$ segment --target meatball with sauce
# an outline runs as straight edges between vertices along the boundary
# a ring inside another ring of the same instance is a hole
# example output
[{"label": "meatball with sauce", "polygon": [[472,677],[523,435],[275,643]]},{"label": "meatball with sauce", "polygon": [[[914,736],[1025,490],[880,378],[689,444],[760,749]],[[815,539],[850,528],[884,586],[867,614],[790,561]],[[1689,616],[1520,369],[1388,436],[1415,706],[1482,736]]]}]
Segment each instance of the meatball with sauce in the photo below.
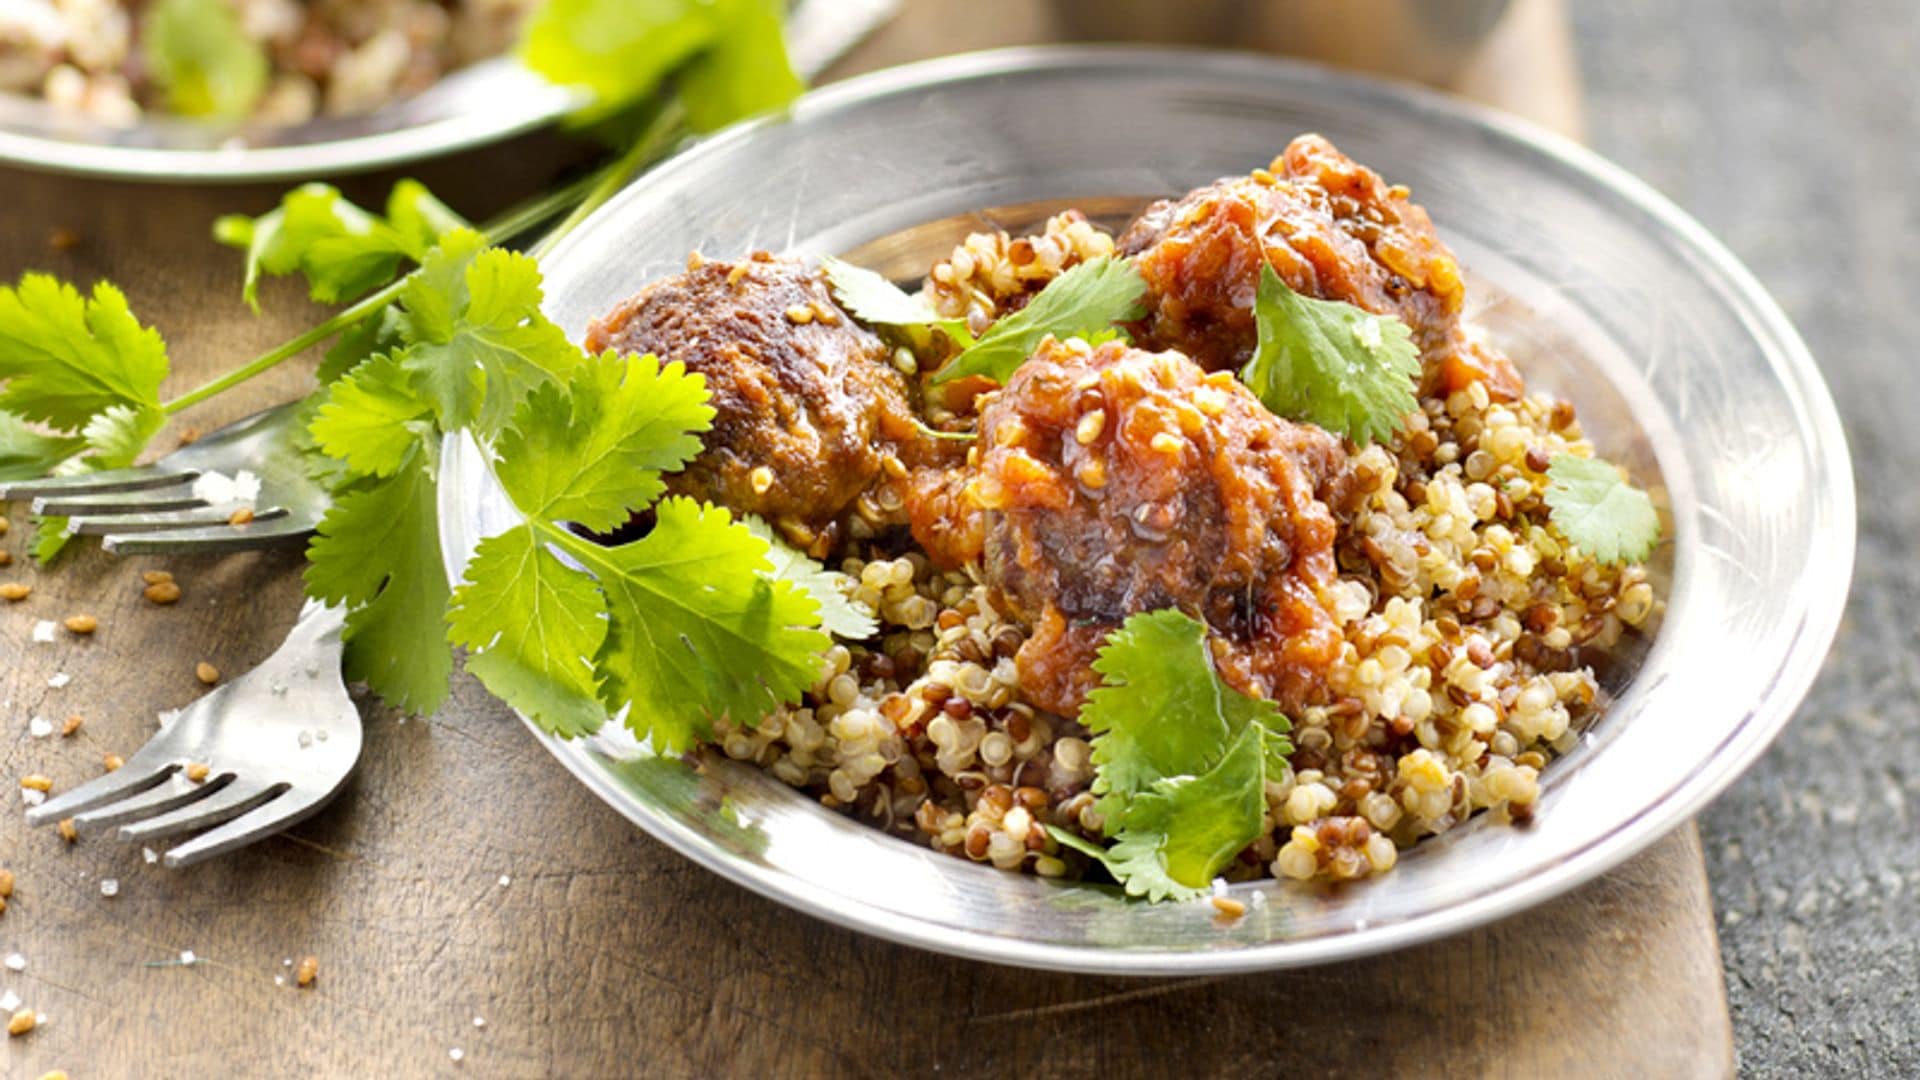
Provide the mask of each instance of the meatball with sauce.
[{"label": "meatball with sauce", "polygon": [[1098,678],[1090,665],[1108,635],[1130,614],[1174,606],[1204,618],[1215,635],[1215,655],[1225,679],[1243,690],[1298,705],[1314,688],[1337,652],[1341,634],[1319,595],[1335,578],[1335,518],[1324,501],[1345,463],[1339,441],[1319,429],[1278,419],[1228,373],[1211,374],[1178,353],[1150,353],[1113,341],[1091,350],[1084,342],[1047,340],[1001,391],[982,397],[977,453],[968,469],[918,473],[909,506],[915,537],[936,561],[951,566],[975,563],[1033,633],[1016,657],[1022,690],[1036,706],[1072,717]]},{"label": "meatball with sauce", "polygon": [[915,436],[904,381],[889,364],[886,344],[836,306],[822,274],[798,261],[761,253],[736,263],[691,260],[687,272],[653,283],[590,326],[585,340],[588,351],[652,352],[665,361],[679,361],[705,378],[716,414],[702,454],[667,481],[670,490],[764,517],[799,547],[821,554],[833,547],[848,507],[876,484],[907,473],[899,453]]},{"label": "meatball with sauce", "polygon": [[1406,188],[1389,186],[1378,174],[1347,157],[1321,136],[1305,135],[1295,139],[1268,169],[1225,179],[1148,208],[1119,239],[1118,251],[1130,256],[1149,285],[1150,311],[1145,323],[1144,343],[1184,351],[1210,370],[1239,369],[1257,344],[1253,307],[1263,262],[1302,295],[1350,303],[1377,314],[1397,316],[1410,327],[1423,355],[1425,391],[1447,393],[1483,380],[1495,398],[1510,399],[1520,394],[1521,382],[1508,360],[1468,337],[1460,321],[1465,289],[1457,261],[1435,231],[1425,210],[1409,200]]}]

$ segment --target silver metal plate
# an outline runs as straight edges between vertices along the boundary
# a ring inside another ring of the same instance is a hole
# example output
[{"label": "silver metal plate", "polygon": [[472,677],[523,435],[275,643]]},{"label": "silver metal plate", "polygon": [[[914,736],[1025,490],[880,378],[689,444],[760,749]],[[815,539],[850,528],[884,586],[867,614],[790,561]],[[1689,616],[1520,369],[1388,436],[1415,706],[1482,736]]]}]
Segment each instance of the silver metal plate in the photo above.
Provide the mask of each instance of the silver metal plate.
[{"label": "silver metal plate", "polygon": [[[1047,968],[1145,974],[1243,971],[1317,963],[1424,942],[1539,903],[1617,864],[1687,819],[1750,764],[1788,720],[1820,666],[1842,610],[1854,553],[1853,481],[1831,399],[1800,339],[1748,273],[1698,225],[1640,182],[1562,138],[1442,97],[1291,62],[1169,50],[1053,48],[960,56],[880,73],[809,94],[786,119],[734,129],[674,161],[622,194],[545,260],[549,313],[572,334],[645,282],[680,269],[690,249],[727,259],[756,248],[822,253],[858,250],[891,273],[919,269],[964,226],[1027,222],[1049,202],[1089,200],[1107,213],[1266,163],[1294,134],[1314,130],[1416,193],[1466,265],[1479,321],[1536,385],[1571,395],[1602,452],[1631,466],[1670,511],[1671,537],[1655,568],[1670,605],[1653,645],[1618,677],[1616,704],[1571,754],[1547,767],[1535,822],[1521,829],[1478,819],[1405,853],[1393,873],[1344,887],[1267,882],[1235,886],[1249,915],[1223,927],[1205,903],[1152,906],[1124,900],[1111,888],[1045,882],[938,854],[836,815],[758,771],[725,764],[699,776],[677,761],[657,759],[617,730],[577,743],[537,736],[591,789],[658,839],[727,878],[821,918],[896,941],[983,960]],[[457,578],[476,541],[515,523],[514,513],[472,445],[453,444],[445,457],[441,512],[449,573]]]}]

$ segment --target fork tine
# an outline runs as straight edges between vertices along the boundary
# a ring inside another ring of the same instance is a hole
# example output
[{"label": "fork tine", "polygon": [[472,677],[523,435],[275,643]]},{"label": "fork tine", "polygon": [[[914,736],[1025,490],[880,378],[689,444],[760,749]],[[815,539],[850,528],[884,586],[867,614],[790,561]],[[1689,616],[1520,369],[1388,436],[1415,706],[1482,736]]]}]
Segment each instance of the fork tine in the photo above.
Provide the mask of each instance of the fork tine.
[{"label": "fork tine", "polygon": [[259,805],[242,815],[166,852],[164,862],[168,868],[180,868],[240,847],[306,819],[321,809],[338,790],[333,791],[292,790]]},{"label": "fork tine", "polygon": [[206,527],[155,531],[110,533],[104,537],[103,546],[108,552],[121,555],[139,555],[185,553],[216,553],[301,545],[314,533],[315,522],[277,511],[270,517],[262,515],[242,527],[224,523]]},{"label": "fork tine", "polygon": [[54,477],[0,484],[0,502],[41,497],[136,491],[196,480],[200,474],[197,470],[173,470],[146,466],[124,469],[106,470],[65,477]]},{"label": "fork tine", "polygon": [[265,785],[254,782],[237,780],[208,797],[137,822],[121,826],[117,837],[124,841],[144,841],[161,838],[218,824],[248,811],[285,790],[284,785]]},{"label": "fork tine", "polygon": [[84,831],[146,818],[204,798],[228,785],[217,779],[196,783],[187,779],[181,772],[173,772],[161,783],[141,793],[73,816],[74,825]]},{"label": "fork tine", "polygon": [[137,756],[134,760],[124,765],[118,770],[102,775],[66,791],[26,811],[26,820],[31,827],[68,817],[80,812],[126,796],[138,794],[164,782],[171,771],[170,767],[157,763],[151,768],[143,767]]},{"label": "fork tine", "polygon": [[[109,514],[70,517],[68,524],[69,531],[81,535],[102,535],[202,528],[212,526],[233,529],[229,522],[232,513],[240,507],[232,505],[215,507],[196,505],[185,508],[144,513]],[[276,507],[256,511],[254,521],[266,522],[285,515],[286,509]]]},{"label": "fork tine", "polygon": [[191,485],[181,484],[160,488],[151,488],[103,494],[57,495],[40,496],[33,500],[32,511],[38,514],[69,517],[174,510],[206,506],[205,500],[195,496]]}]

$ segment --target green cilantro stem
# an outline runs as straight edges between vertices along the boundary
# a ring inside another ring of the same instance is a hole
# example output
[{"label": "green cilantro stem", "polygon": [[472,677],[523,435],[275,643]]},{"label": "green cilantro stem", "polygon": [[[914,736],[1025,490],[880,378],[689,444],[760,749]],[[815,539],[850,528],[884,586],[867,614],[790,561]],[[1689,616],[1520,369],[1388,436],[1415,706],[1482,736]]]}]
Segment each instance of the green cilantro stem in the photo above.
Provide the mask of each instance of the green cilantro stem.
[{"label": "green cilantro stem", "polygon": [[[567,185],[511,209],[480,227],[490,245],[520,236],[571,206],[574,211],[535,246],[536,257],[583,221],[586,215],[620,190],[649,161],[679,123],[682,112],[677,106],[667,109],[634,146],[620,158]],[[398,297],[413,273],[406,274],[296,337],[256,357],[252,361],[163,404],[166,415],[174,415],[249,380],[381,311]]]},{"label": "green cilantro stem", "polygon": [[665,150],[685,131],[686,107],[676,96],[648,123],[634,143],[615,160],[584,180],[586,192],[567,216],[529,249],[528,254],[537,260],[548,254],[557,243],[626,186],[635,175],[664,155]]}]

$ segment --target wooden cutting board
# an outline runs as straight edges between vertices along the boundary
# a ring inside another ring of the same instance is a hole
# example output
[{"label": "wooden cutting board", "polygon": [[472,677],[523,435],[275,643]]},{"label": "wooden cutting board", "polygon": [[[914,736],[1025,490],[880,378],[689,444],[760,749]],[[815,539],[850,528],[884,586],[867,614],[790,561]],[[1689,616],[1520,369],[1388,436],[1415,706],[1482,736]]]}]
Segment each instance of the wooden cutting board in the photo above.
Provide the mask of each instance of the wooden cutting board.
[{"label": "wooden cutting board", "polygon": [[[1212,979],[1145,981],[1035,973],[948,959],[871,940],[797,914],[722,881],[654,843],[585,791],[469,679],[436,719],[403,723],[371,707],[363,767],[336,805],[291,833],[183,873],[165,872],[122,844],[26,830],[19,812],[0,813],[0,860],[19,880],[0,922],[0,954],[21,954],[25,970],[0,969],[0,984],[51,1019],[28,1036],[0,1041],[0,1075],[34,1077],[58,1067],[79,1078],[164,1075],[481,1076],[1036,1074],[1060,1075],[1728,1075],[1732,1067],[1730,1028],[1699,842],[1691,825],[1577,893],[1490,927],[1383,957],[1303,971]],[[0,738],[7,779],[42,771],[64,789],[98,772],[104,752],[130,753],[153,729],[155,712],[195,699],[197,661],[238,673],[271,652],[298,605],[298,559],[282,555],[119,562],[84,547],[51,574],[24,566],[25,518],[16,506],[0,548],[16,554],[0,578],[35,585],[28,601],[0,608]],[[165,190],[0,171],[0,278],[39,268],[81,282],[111,277],[171,343],[176,391],[311,324],[295,288],[270,287],[266,314],[255,319],[237,300],[238,260],[210,247],[205,230],[218,213],[269,206],[276,189]],[[1558,4],[1525,3],[1467,84],[1566,128],[1578,114]],[[848,69],[1052,33],[1035,5],[999,2],[920,5],[848,63]],[[415,171],[455,204],[479,216],[542,184],[570,150],[537,137]],[[307,389],[305,368],[293,364],[183,419],[206,429]],[[33,622],[85,611],[101,621],[96,635],[30,644]],[[187,595],[163,610],[140,599],[139,571],[170,568]],[[29,717],[86,717],[73,738],[30,736]],[[317,956],[317,985],[294,990],[287,960]],[[348,185],[372,199],[391,176]]]}]

